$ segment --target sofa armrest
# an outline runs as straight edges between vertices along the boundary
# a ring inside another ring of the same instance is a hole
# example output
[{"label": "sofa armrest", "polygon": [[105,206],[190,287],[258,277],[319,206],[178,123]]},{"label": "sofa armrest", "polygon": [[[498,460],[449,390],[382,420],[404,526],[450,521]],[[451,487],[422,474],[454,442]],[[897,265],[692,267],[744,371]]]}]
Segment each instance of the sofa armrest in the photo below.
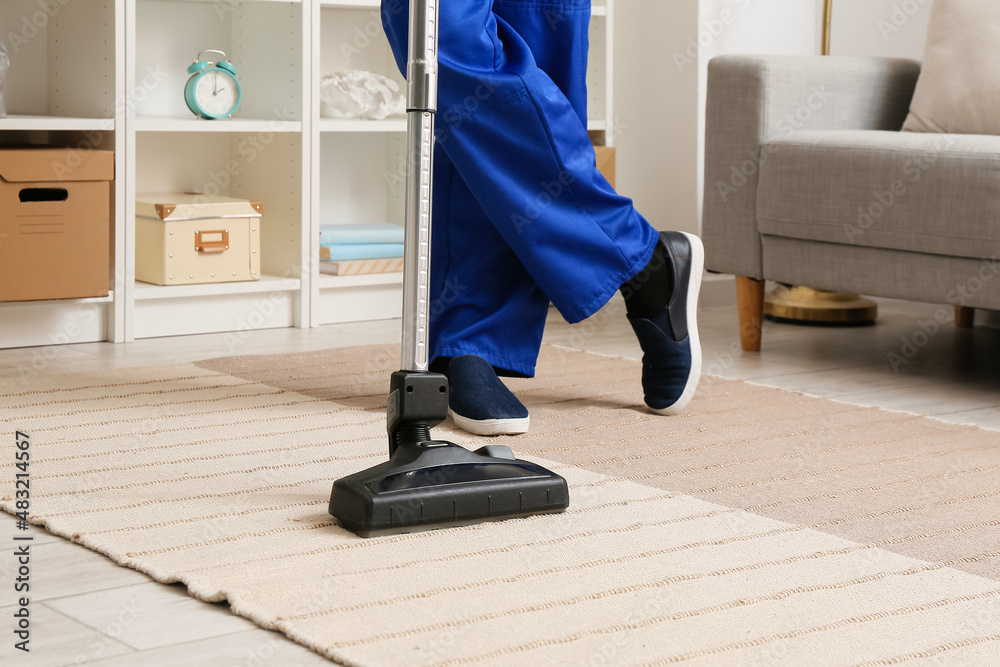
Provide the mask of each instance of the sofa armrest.
[{"label": "sofa armrest", "polygon": [[775,136],[802,129],[843,129],[900,130],[906,119],[920,69],[920,63],[903,59],[810,56],[723,56],[712,59],[708,67],[703,225],[702,232],[707,251],[706,264],[708,270],[762,279],[761,246],[757,223],[757,183],[760,163],[768,157],[760,152],[762,143]]}]

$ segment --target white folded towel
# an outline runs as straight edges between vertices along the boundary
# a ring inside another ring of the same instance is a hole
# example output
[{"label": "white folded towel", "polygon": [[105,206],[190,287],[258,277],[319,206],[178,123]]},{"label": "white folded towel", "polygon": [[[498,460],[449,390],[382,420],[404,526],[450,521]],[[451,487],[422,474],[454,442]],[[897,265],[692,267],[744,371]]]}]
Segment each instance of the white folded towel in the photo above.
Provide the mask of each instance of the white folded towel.
[{"label": "white folded towel", "polygon": [[322,77],[320,90],[321,100],[321,116],[328,118],[348,118],[380,120],[392,115],[405,114],[405,99],[397,82],[385,76],[362,70],[350,70],[338,72]]}]

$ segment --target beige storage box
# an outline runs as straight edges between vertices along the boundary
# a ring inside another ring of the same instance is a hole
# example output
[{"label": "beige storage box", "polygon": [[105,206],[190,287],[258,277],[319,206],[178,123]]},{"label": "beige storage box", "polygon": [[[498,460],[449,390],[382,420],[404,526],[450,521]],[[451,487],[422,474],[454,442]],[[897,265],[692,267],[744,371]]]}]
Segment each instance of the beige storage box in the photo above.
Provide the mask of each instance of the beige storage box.
[{"label": "beige storage box", "polygon": [[110,151],[38,147],[0,149],[0,301],[18,301],[106,297],[109,293],[112,182],[114,178],[114,153]]},{"label": "beige storage box", "polygon": [[185,194],[181,195],[139,195],[136,202],[136,247],[135,274],[137,280],[158,285],[178,285],[258,280],[260,276],[260,222],[262,215],[262,203],[223,197]]}]

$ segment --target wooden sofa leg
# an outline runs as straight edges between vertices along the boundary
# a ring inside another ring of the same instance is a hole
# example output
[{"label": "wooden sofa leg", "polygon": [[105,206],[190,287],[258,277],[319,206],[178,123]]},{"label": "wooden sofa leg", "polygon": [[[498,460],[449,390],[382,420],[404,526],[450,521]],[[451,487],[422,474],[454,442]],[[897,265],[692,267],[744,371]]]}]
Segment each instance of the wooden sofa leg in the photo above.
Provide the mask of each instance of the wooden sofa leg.
[{"label": "wooden sofa leg", "polygon": [[765,282],[742,276],[736,276],[738,314],[742,349],[746,351],[760,351],[763,319],[763,311]]},{"label": "wooden sofa leg", "polygon": [[955,306],[955,324],[956,328],[971,328],[974,324],[975,309],[970,307]]}]

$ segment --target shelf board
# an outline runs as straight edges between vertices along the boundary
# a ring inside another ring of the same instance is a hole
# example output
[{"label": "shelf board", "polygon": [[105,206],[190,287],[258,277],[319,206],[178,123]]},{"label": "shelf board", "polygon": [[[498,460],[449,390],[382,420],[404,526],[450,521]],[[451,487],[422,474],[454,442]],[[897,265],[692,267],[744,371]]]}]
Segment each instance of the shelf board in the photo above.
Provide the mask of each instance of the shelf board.
[{"label": "shelf board", "polygon": [[48,305],[77,305],[107,303],[112,303],[114,300],[114,292],[110,290],[108,295],[104,297],[78,298],[76,299],[58,299],[27,301],[20,301],[0,302],[0,308],[33,305],[39,305],[43,306]]},{"label": "shelf board", "polygon": [[268,131],[275,132],[296,133],[302,131],[302,123],[298,121],[288,121],[233,118],[214,120],[205,120],[193,117],[187,118],[165,117],[137,117],[136,122],[136,131],[141,132],[260,132]]},{"label": "shelf board", "polygon": [[395,273],[385,273],[342,276],[323,274],[319,275],[318,285],[321,290],[349,288],[380,285],[403,285],[403,275],[400,271]]},{"label": "shelf board", "polygon": [[301,280],[264,275],[257,281],[168,286],[162,286],[136,281],[135,286],[135,301],[163,299],[171,299],[214,296],[224,296],[268,292],[291,292],[301,290]]},{"label": "shelf board", "polygon": [[376,9],[380,8],[380,0],[321,0],[320,5],[325,8],[327,7],[332,8],[367,9],[369,8]]},{"label": "shelf board", "polygon": [[407,127],[407,120],[402,117],[382,120],[344,119],[322,119],[319,124],[320,132],[326,132],[405,132]]},{"label": "shelf board", "polygon": [[111,118],[87,118],[34,115],[10,115],[5,118],[0,119],[0,130],[57,131],[77,131],[92,130],[115,131],[115,120]]}]

